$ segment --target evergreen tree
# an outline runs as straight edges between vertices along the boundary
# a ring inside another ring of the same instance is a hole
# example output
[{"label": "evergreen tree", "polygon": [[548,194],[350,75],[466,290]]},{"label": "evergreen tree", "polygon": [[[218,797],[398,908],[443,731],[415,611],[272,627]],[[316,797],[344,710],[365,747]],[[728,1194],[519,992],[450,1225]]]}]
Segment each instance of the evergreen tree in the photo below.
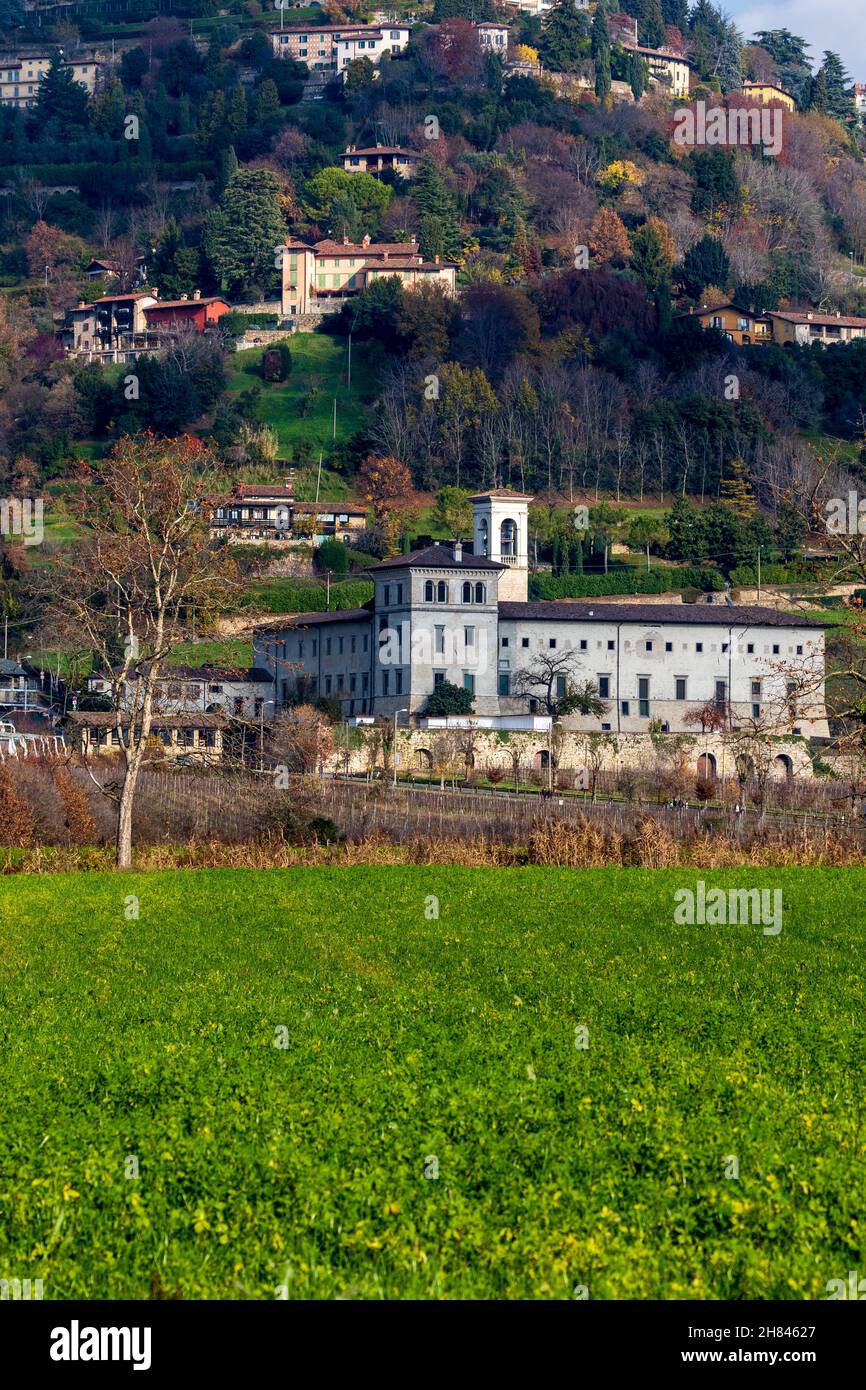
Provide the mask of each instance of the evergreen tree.
[{"label": "evergreen tree", "polygon": [[809,109],[826,115],[829,110],[829,92],[826,72],[822,66],[813,80],[811,94],[809,102]]},{"label": "evergreen tree", "polygon": [[156,252],[149,265],[149,272],[163,299],[179,298],[183,294],[191,295],[197,287],[199,267],[199,257],[196,250],[184,247],[179,227],[174,218],[169,218],[157,244]]},{"label": "evergreen tree", "polygon": [[665,23],[677,27],[684,35],[688,25],[688,5],[687,0],[662,0],[662,13]]},{"label": "evergreen tree", "polygon": [[680,277],[685,291],[692,298],[698,299],[708,285],[717,285],[724,289],[728,286],[730,271],[730,262],[722,244],[717,238],[705,236],[686,252]]},{"label": "evergreen tree", "polygon": [[642,43],[651,48],[657,48],[663,45],[666,37],[665,23],[662,12],[661,0],[643,0],[643,15],[639,22],[639,36]]},{"label": "evergreen tree", "polygon": [[838,54],[825,50],[824,59],[819,75],[823,72],[826,82],[827,99],[825,108],[827,113],[842,121],[850,119],[853,115],[854,109],[848,74]]},{"label": "evergreen tree", "polygon": [[591,54],[595,67],[595,96],[602,101],[609,95],[611,88],[611,50],[609,29],[606,15],[602,4],[597,4],[591,32]]},{"label": "evergreen tree", "polygon": [[757,504],[745,462],[739,457],[731,460],[728,466],[729,476],[720,483],[719,498],[720,504],[745,521],[751,521],[757,514]]},{"label": "evergreen tree", "polygon": [[423,156],[412,184],[412,196],[422,215],[421,226],[421,247],[423,255],[430,257],[436,254],[451,259],[459,256],[461,249],[460,225],[454,200],[439,166],[429,153]]},{"label": "evergreen tree", "polygon": [[71,127],[86,125],[88,100],[86,88],[74,78],[71,70],[63,66],[60,52],[52,54],[49,67],[39,85],[36,106],[34,112],[34,125],[41,130],[48,121],[55,121],[65,132]]},{"label": "evergreen tree", "polygon": [[558,0],[549,12],[538,47],[542,62],[553,71],[564,72],[575,71],[580,63],[589,55],[589,22],[587,16],[576,8],[574,0]]},{"label": "evergreen tree", "polygon": [[723,93],[742,90],[743,77],[741,53],[742,49],[738,34],[734,26],[730,26],[729,30],[723,42],[719,55],[716,73]]},{"label": "evergreen tree", "polygon": [[239,165],[234,147],[230,145],[219,153],[217,168],[217,194],[221,195],[238,169]]},{"label": "evergreen tree", "polygon": [[277,280],[277,250],[285,243],[286,228],[280,210],[278,181],[274,173],[266,169],[241,168],[232,176],[215,209],[206,215],[203,230],[204,249],[223,291],[242,291],[252,286],[271,286]]}]

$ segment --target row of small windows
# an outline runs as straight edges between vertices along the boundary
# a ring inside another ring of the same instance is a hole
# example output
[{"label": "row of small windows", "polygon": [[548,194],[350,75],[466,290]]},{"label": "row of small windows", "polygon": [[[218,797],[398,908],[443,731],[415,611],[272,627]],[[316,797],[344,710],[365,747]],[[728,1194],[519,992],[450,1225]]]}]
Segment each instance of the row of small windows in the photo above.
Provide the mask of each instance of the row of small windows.
[{"label": "row of small windows", "polygon": [[[642,650],[648,653],[654,652],[654,640],[647,640],[642,644]],[[558,638],[547,638],[547,645],[549,649],[556,649],[558,645]],[[580,639],[578,645],[579,651],[588,651],[588,639]],[[671,654],[674,650],[674,643],[667,640],[664,644],[664,651]],[[521,637],[521,644],[522,648],[529,648],[531,641],[530,637]],[[703,642],[695,642],[695,653],[703,653],[705,648]],[[608,639],[606,643],[607,650],[612,651],[617,648],[614,640]],[[747,654],[755,654],[755,643],[747,643],[746,648]],[[773,655],[780,655],[780,644],[772,644],[771,650]],[[730,646],[729,642],[722,642],[721,647],[721,653],[728,653]],[[510,639],[504,636],[501,640],[501,645],[504,649],[509,647]],[[795,650],[797,655],[803,655],[803,645],[797,644]],[[688,650],[687,644],[683,644],[682,651]],[[571,647],[572,643],[566,642],[565,647]],[[629,647],[630,643],[626,642],[624,646]],[[710,650],[715,651],[715,644]],[[600,641],[596,646],[601,647]]]},{"label": "row of small windows", "polygon": [[[444,604],[449,602],[448,584],[444,581],[437,581],[427,580],[424,587],[424,601],[428,603],[434,602]],[[467,581],[462,583],[461,594],[461,601],[465,604],[475,603],[480,604],[486,603],[486,585],[481,582],[474,583]],[[388,586],[385,586],[385,595],[388,591]],[[385,603],[389,601],[386,596]]]}]

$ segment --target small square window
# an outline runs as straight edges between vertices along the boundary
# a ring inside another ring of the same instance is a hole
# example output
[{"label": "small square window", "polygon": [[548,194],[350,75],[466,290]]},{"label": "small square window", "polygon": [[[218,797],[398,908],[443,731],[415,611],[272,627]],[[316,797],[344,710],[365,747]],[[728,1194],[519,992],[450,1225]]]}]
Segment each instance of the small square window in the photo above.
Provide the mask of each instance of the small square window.
[{"label": "small square window", "polygon": [[501,647],[505,648],[509,647],[509,640],[506,636],[501,639]]},{"label": "small square window", "polygon": [[629,701],[624,700],[622,703],[622,712],[623,716],[628,716],[630,712],[630,706]]},{"label": "small square window", "polygon": [[520,640],[523,648],[528,648],[530,644],[529,638],[524,637]]},{"label": "small square window", "polygon": [[753,654],[755,649],[754,647],[754,643],[748,643],[746,648],[748,654]]},{"label": "small square window", "polygon": [[665,652],[673,652],[673,642],[665,642]]},{"label": "small square window", "polygon": [[607,649],[612,652],[615,648],[615,643],[612,639],[607,641]]},{"label": "small square window", "polygon": [[796,645],[796,655],[803,655],[803,645]]},{"label": "small square window", "polygon": [[587,639],[580,639],[580,650],[584,651],[587,650]]},{"label": "small square window", "polygon": [[724,653],[728,652],[729,648],[729,642],[723,642],[721,648],[722,652]]},{"label": "small square window", "polygon": [[550,638],[548,644],[550,649],[555,649],[557,645],[557,640],[554,638]]},{"label": "small square window", "polygon": [[645,645],[646,652],[651,652],[653,649],[653,641],[647,641]]},{"label": "small square window", "polygon": [[780,650],[779,644],[773,644],[772,649],[773,654],[779,654]]},{"label": "small square window", "polygon": [[699,642],[696,645],[696,652],[701,653],[703,652],[703,643]]}]

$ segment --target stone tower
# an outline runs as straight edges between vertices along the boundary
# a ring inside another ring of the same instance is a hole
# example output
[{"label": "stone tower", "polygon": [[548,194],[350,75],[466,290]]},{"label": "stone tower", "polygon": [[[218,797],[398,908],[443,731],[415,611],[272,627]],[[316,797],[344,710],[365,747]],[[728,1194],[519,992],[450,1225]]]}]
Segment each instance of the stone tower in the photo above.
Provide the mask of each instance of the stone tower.
[{"label": "stone tower", "polygon": [[500,601],[526,601],[528,596],[528,508],[533,496],[501,490],[478,494],[472,497],[474,520],[474,555],[482,555],[505,566],[499,577],[498,596]]}]

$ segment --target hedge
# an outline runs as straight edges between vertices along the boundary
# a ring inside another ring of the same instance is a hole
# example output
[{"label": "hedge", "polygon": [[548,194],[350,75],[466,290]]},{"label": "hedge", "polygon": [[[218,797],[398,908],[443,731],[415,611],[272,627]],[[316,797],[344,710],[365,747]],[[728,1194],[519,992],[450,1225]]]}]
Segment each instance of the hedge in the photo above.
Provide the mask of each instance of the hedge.
[{"label": "hedge", "polygon": [[557,577],[546,574],[531,576],[529,584],[529,596],[532,601],[628,594],[659,594],[682,588],[694,588],[704,592],[724,590],[724,580],[720,572],[711,568],[689,566],[669,570],[639,571],[623,569],[610,571],[607,575],[573,574]]}]

